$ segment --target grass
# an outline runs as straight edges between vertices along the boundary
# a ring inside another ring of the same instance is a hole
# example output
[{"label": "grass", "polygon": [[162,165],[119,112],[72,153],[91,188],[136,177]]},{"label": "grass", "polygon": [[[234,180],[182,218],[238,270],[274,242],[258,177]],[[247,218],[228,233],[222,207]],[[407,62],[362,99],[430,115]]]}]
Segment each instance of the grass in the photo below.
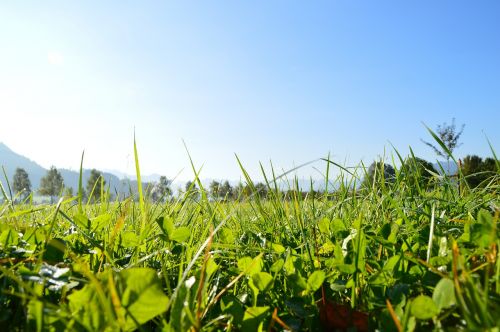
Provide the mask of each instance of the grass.
[{"label": "grass", "polygon": [[[500,202],[500,173],[493,175],[490,181],[480,188],[467,188],[462,175],[451,177],[434,173],[429,183],[420,186],[418,176],[400,168],[391,184],[379,179],[369,188],[357,188],[366,172],[363,167],[348,169],[326,158],[325,182],[335,190],[319,196],[303,196],[299,189],[286,197],[275,184],[281,176],[264,174],[268,190],[267,198],[256,194],[252,180],[239,161],[243,175],[254,194],[232,201],[210,200],[198,177],[199,171],[192,165],[199,191],[193,186],[182,196],[164,203],[151,203],[139,187],[138,200],[106,201],[83,205],[79,194],[53,205],[14,204],[8,191],[1,187],[5,199],[0,209],[0,326],[1,330],[142,331],[281,331],[351,330],[410,331],[434,330],[439,331],[498,331],[500,306],[500,275],[498,223]],[[137,176],[140,177],[137,146],[134,140]],[[332,180],[330,170],[335,167],[341,173]]]}]

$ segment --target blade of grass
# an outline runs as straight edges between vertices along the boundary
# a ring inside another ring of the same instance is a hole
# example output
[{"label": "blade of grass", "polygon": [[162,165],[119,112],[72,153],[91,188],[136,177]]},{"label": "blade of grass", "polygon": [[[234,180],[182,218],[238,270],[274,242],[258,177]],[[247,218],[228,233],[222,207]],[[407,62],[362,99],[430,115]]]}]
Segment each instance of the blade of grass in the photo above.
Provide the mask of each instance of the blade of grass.
[{"label": "blade of grass", "polygon": [[147,219],[147,212],[145,206],[142,184],[140,170],[139,161],[135,131],[134,132],[134,154],[136,174],[138,190],[139,198],[139,205],[141,213],[141,224],[139,232],[142,238]]},{"label": "blade of grass", "polygon": [[6,182],[9,193],[10,199],[11,204],[14,204],[12,191],[11,188],[9,180],[7,176],[6,171],[3,165],[2,168],[3,172]]},{"label": "blade of grass", "polygon": [[493,147],[487,136],[486,138],[488,143],[493,156],[497,167],[497,171],[500,172],[500,161],[497,156]]},{"label": "blade of grass", "polygon": [[435,205],[432,206],[431,221],[430,230],[428,244],[427,257],[426,262],[429,263],[431,255],[433,242],[434,229],[435,223]]},{"label": "blade of grass", "polygon": [[84,153],[84,149],[82,152],[80,167],[79,175],[78,190],[78,210],[80,214],[83,214],[83,208],[82,204],[83,196],[83,185],[82,181],[83,175],[83,167]]}]

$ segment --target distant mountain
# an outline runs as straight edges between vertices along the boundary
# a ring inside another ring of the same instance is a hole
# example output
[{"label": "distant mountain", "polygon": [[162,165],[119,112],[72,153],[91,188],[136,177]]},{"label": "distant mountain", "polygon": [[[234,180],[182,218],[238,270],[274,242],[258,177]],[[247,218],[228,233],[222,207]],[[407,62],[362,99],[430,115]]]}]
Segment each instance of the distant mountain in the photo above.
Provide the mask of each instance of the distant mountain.
[{"label": "distant mountain", "polygon": [[[11,184],[16,168],[23,168],[28,173],[32,186],[32,188],[35,192],[39,187],[41,178],[46,175],[47,170],[35,162],[13,151],[4,144],[0,142],[0,166],[3,166],[8,180]],[[109,172],[103,172],[104,179],[106,182],[106,187],[109,186],[110,190],[113,194],[119,194],[122,196],[128,196],[130,192],[137,193],[137,181],[130,179],[121,179],[117,176]],[[79,172],[66,169],[57,169],[63,176],[65,187],[72,187],[75,194],[78,188],[79,176]],[[89,169],[84,169],[82,176],[82,183],[85,188],[91,172]],[[5,184],[6,180],[2,171],[0,177],[0,181]],[[142,186],[146,186],[145,182]]]},{"label": "distant mountain", "polygon": [[[31,183],[33,188],[38,188],[41,178],[46,174],[47,170],[35,162],[21,155],[16,153],[9,148],[4,144],[0,142],[0,164],[5,170],[9,182],[11,182],[16,169],[17,168],[23,168],[28,172]],[[5,177],[2,171],[0,176],[0,180],[5,184]]]},{"label": "distant mountain", "polygon": [[432,164],[435,169],[441,174],[443,169],[445,173],[449,175],[453,175],[457,174],[458,170],[458,168],[454,161],[449,161],[451,162],[445,161],[439,161],[437,162]]},{"label": "distant mountain", "polygon": [[[109,173],[121,179],[135,179],[137,175],[133,174],[128,174],[118,170],[110,169],[104,169],[101,171],[108,173]],[[157,174],[151,174],[147,175],[141,175],[141,180],[144,182],[158,182],[160,178],[163,175]]]}]

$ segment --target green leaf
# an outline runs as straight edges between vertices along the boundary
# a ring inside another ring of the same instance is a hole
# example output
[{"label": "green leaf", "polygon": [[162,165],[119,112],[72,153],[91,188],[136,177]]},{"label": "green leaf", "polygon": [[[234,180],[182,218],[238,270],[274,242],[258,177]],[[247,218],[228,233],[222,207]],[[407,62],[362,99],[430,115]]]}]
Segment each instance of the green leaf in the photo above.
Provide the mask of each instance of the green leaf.
[{"label": "green leaf", "polygon": [[391,279],[390,274],[385,271],[381,271],[371,275],[368,280],[370,285],[385,286],[390,285],[391,281]]},{"label": "green leaf", "polygon": [[481,209],[478,214],[477,222],[470,224],[471,239],[471,243],[472,242],[482,247],[487,247],[496,241],[496,237],[495,226],[491,214],[483,209]]},{"label": "green leaf", "polygon": [[325,217],[318,222],[318,226],[320,233],[327,235],[330,233],[330,221],[329,219]]},{"label": "green leaf", "polygon": [[274,262],[270,268],[270,271],[276,273],[278,273],[283,268],[284,264],[284,260],[280,258],[275,262]]},{"label": "green leaf", "polygon": [[297,290],[304,291],[308,289],[307,281],[300,273],[296,273],[294,274],[289,276],[289,281],[296,289]]},{"label": "green leaf", "polygon": [[242,331],[261,331],[264,321],[265,317],[270,308],[266,306],[264,307],[258,307],[254,306],[256,307],[251,307],[247,308],[244,314],[242,327]]},{"label": "green leaf", "polygon": [[218,233],[219,238],[222,243],[230,244],[234,244],[235,242],[235,238],[234,233],[230,228],[224,227]]},{"label": "green leaf", "polygon": [[103,229],[110,224],[111,220],[111,215],[108,213],[106,213],[91,219],[90,221],[91,227],[93,231],[99,231]]},{"label": "green leaf", "polygon": [[63,262],[65,253],[66,251],[66,245],[64,240],[57,238],[55,238],[50,240],[47,244],[47,245],[43,254],[43,259],[48,262],[52,264],[56,263]]},{"label": "green leaf", "polygon": [[266,272],[257,272],[259,273],[255,273],[252,277],[252,280],[254,284],[261,292],[265,292],[271,289],[272,288],[273,280],[273,276]]},{"label": "green leaf", "polygon": [[173,221],[171,217],[160,217],[156,219],[156,221],[162,231],[167,237],[172,233],[174,229],[174,225]]},{"label": "green leaf", "polygon": [[290,255],[286,257],[286,259],[284,265],[285,272],[287,276],[290,275],[294,274],[296,269],[295,268],[294,262],[296,259],[297,258]]},{"label": "green leaf", "polygon": [[356,236],[354,246],[355,244],[355,252],[356,268],[360,271],[364,271],[366,263],[365,264],[366,246],[366,237],[363,230],[359,230],[357,235]]},{"label": "green leaf", "polygon": [[[71,315],[88,330],[118,330],[119,324],[111,310],[115,310],[118,316],[125,317],[122,326],[125,331],[133,331],[143,324],[166,311],[169,299],[162,291],[161,283],[158,278],[155,270],[147,268],[132,268],[114,274],[109,270],[101,275],[102,282],[100,286],[101,291],[97,291],[97,283],[91,283],[68,296]],[[108,278],[116,278],[116,290],[121,307],[117,308],[115,303],[111,302],[112,293],[110,292]],[[104,297],[98,295],[102,290]]]},{"label": "green leaf", "polygon": [[392,273],[396,271],[399,269],[401,258],[401,256],[400,255],[396,255],[391,257],[385,262],[383,269],[385,271],[389,271]]},{"label": "green leaf", "polygon": [[126,248],[132,248],[137,247],[140,243],[138,236],[133,232],[131,231],[121,232],[121,245]]},{"label": "green leaf", "polygon": [[217,270],[218,270],[219,266],[212,257],[209,257],[209,258],[206,265],[206,276],[208,280]]},{"label": "green leaf", "polygon": [[344,223],[341,219],[334,219],[331,223],[331,229],[334,234],[339,232],[346,231],[347,231],[347,228]]},{"label": "green leaf", "polygon": [[77,213],[73,215],[73,220],[76,225],[80,228],[86,230],[90,229],[91,222],[90,221],[83,213]]},{"label": "green leaf", "polygon": [[399,232],[399,225],[396,223],[392,223],[391,226],[391,232],[387,239],[390,243],[395,244],[397,241],[397,236]]},{"label": "green leaf", "polygon": [[335,246],[332,242],[328,240],[327,242],[326,242],[319,248],[318,253],[321,255],[326,255],[331,253],[334,252],[335,248]]},{"label": "green leaf", "polygon": [[94,331],[103,330],[106,323],[106,317],[104,310],[100,301],[94,284],[88,284],[80,290],[75,291],[68,296],[69,304],[69,308],[73,317],[89,331]]},{"label": "green leaf", "polygon": [[[38,228],[39,229],[31,228],[24,233],[23,240],[27,241],[29,244],[38,245],[44,242],[45,238],[45,236],[42,229]],[[1,244],[1,239],[0,242]]]},{"label": "green leaf", "polygon": [[426,320],[430,319],[436,316],[440,312],[434,301],[429,296],[421,295],[413,300],[411,304],[411,314],[417,318],[417,319]]},{"label": "green leaf", "polygon": [[256,257],[252,259],[253,258],[247,256],[242,258],[238,260],[238,267],[240,271],[245,273],[246,275],[251,276],[261,271],[263,265],[262,261],[261,256],[256,256]]},{"label": "green leaf", "polygon": [[188,287],[186,281],[178,286],[178,291],[174,301],[171,307],[170,314],[170,318],[169,322],[171,327],[173,331],[188,331],[192,328],[192,324],[189,319],[192,315],[191,309],[189,305],[186,305],[186,303],[190,303],[190,291]]},{"label": "green leaf", "polygon": [[19,235],[18,234],[14,229],[9,227],[9,228],[3,231],[0,236],[0,243],[4,248],[18,244]]},{"label": "green leaf", "polygon": [[322,285],[325,279],[325,272],[321,270],[316,270],[308,277],[307,284],[307,288],[308,290],[313,292],[319,289]]},{"label": "green leaf", "polygon": [[355,273],[356,269],[356,267],[352,264],[340,264],[336,265],[337,269],[341,272],[347,274],[351,274]]},{"label": "green leaf", "polygon": [[284,252],[285,252],[285,247],[280,244],[274,243],[272,243],[271,246],[274,252],[280,254]]},{"label": "green leaf", "polygon": [[134,330],[138,327],[135,322],[137,322],[141,325],[166,311],[169,300],[167,296],[163,293],[161,283],[155,270],[147,268],[132,268],[120,272],[119,275],[122,285],[125,289],[121,295],[121,304],[126,310],[126,320],[127,330]]},{"label": "green leaf", "polygon": [[186,241],[190,237],[191,233],[190,229],[187,227],[179,227],[173,231],[170,236],[170,240],[175,241],[181,243]]},{"label": "green leaf", "polygon": [[454,284],[452,280],[444,278],[439,281],[434,290],[432,298],[436,305],[439,310],[443,309],[448,308],[456,304],[455,291]]}]

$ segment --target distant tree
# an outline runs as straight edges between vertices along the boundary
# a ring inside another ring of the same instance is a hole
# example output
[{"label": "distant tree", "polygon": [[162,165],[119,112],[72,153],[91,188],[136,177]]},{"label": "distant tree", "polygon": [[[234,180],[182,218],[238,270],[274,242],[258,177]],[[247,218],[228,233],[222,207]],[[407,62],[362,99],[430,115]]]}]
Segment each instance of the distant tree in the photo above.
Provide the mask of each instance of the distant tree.
[{"label": "distant tree", "polygon": [[233,189],[232,187],[227,180],[220,186],[218,194],[219,198],[225,199],[229,200],[233,198]]},{"label": "distant tree", "polygon": [[487,158],[484,160],[480,157],[476,155],[467,155],[463,160],[461,167],[462,173],[465,177],[465,179],[470,188],[475,188],[483,184],[498,172],[496,166],[495,160],[492,158]]},{"label": "distant tree", "polygon": [[268,191],[268,187],[264,184],[260,182],[259,181],[256,185],[255,183],[255,189],[258,196],[259,194],[259,197],[263,198],[267,197]]},{"label": "distant tree", "polygon": [[433,165],[429,162],[423,159],[416,157],[408,157],[404,162],[401,168],[402,175],[408,185],[413,186],[417,183],[422,187],[427,187],[432,179],[432,175],[430,172],[438,173],[437,172]]},{"label": "distant tree", "polygon": [[163,201],[169,197],[172,193],[171,184],[171,180],[168,180],[166,176],[161,176],[159,180],[159,182],[154,184],[151,193],[151,199],[156,202]]},{"label": "distant tree", "polygon": [[51,202],[53,202],[53,197],[61,193],[64,186],[64,181],[62,176],[60,172],[53,166],[51,166],[46,175],[41,179],[39,191],[40,195],[50,196]]},{"label": "distant tree", "polygon": [[73,197],[74,193],[73,187],[66,187],[64,190],[64,196],[69,197]]},{"label": "distant tree", "polygon": [[233,189],[233,195],[235,199],[243,200],[243,199],[248,197],[251,195],[251,191],[250,187],[241,182],[239,182]]},{"label": "distant tree", "polygon": [[393,183],[395,179],[395,172],[394,168],[390,165],[383,162],[373,162],[368,169],[367,173],[362,183],[362,187],[367,188],[371,188],[375,183],[388,184]]},{"label": "distant tree", "polygon": [[23,200],[30,195],[31,191],[31,183],[27,172],[22,168],[16,168],[15,173],[13,177],[13,189],[16,194],[19,194],[19,197]]},{"label": "distant tree", "polygon": [[218,181],[213,180],[210,184],[209,187],[209,191],[212,198],[217,199],[219,198],[219,194],[221,185]]},{"label": "distant tree", "polygon": [[190,195],[190,197],[196,200],[198,200],[200,196],[200,193],[198,188],[196,184],[191,181],[187,181],[185,184],[184,191],[183,193],[179,193],[181,194],[185,193]]},{"label": "distant tree", "polygon": [[196,183],[194,186],[192,181],[187,181],[185,185],[185,192],[188,192],[191,188],[192,184],[193,185],[193,189],[197,188],[196,187]]},{"label": "distant tree", "polygon": [[90,176],[87,182],[86,189],[88,195],[88,199],[91,200],[97,201],[102,199],[101,194],[103,188],[104,190],[104,185],[107,183],[104,180],[101,172],[95,169],[92,169],[90,175]]},{"label": "distant tree", "polygon": [[[461,129],[457,130],[455,123],[455,118],[452,119],[452,123],[450,126],[446,123],[437,126],[436,132],[439,137],[444,144],[451,153],[458,147],[463,144],[459,144],[459,140],[464,130],[465,124],[462,124]],[[429,142],[422,140],[423,143],[432,148],[437,155],[442,157],[449,161],[450,156],[448,154],[441,146],[437,146]]]}]

